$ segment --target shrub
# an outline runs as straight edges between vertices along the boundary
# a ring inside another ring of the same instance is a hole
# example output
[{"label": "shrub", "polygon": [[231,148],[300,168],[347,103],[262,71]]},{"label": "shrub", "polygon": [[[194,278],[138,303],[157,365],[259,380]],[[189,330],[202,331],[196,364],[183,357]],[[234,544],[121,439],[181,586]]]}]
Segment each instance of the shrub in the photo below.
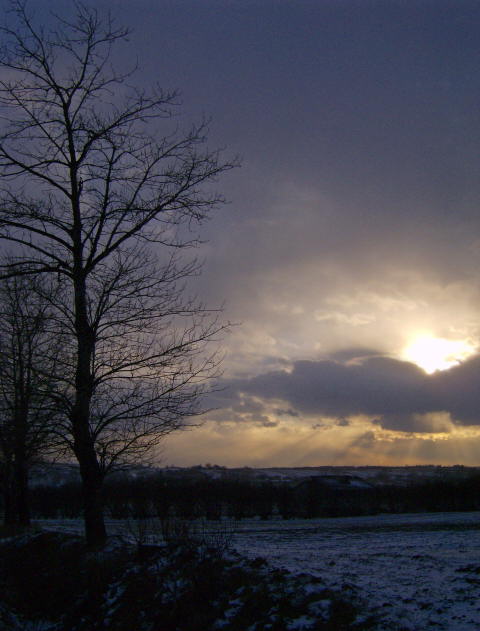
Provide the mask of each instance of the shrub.
[{"label": "shrub", "polygon": [[359,631],[370,628],[373,622],[358,615],[358,606],[348,597],[326,588],[320,579],[306,574],[294,575],[286,571],[272,568],[262,559],[248,560],[235,553],[189,541],[179,545],[147,546],[140,550],[134,546],[112,548],[96,553],[89,552],[79,538],[56,533],[41,533],[7,540],[0,544],[1,555],[0,580],[6,611],[30,623],[23,626],[31,628],[31,621],[50,621],[39,627],[53,631],[218,631],[289,631]]}]

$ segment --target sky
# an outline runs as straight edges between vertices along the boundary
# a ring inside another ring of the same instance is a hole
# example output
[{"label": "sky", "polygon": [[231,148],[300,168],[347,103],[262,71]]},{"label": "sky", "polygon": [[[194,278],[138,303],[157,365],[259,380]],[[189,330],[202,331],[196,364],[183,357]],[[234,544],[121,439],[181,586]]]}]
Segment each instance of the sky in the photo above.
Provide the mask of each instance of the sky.
[{"label": "sky", "polygon": [[205,270],[195,289],[211,305],[225,304],[224,318],[238,323],[224,340],[225,359],[220,389],[207,403],[216,409],[204,416],[202,427],[173,435],[163,444],[161,463],[182,466],[209,462],[229,466],[277,466],[453,464],[480,465],[480,177],[480,2],[461,0],[190,0],[100,0],[95,6],[110,9],[119,23],[131,26],[129,42],[116,52],[122,65],[138,58],[137,84],[145,86],[157,81],[166,88],[178,88],[182,95],[182,121],[211,117],[210,146],[225,147],[226,155],[241,155],[242,166],[223,177],[218,186],[230,203],[215,214],[204,231]]}]

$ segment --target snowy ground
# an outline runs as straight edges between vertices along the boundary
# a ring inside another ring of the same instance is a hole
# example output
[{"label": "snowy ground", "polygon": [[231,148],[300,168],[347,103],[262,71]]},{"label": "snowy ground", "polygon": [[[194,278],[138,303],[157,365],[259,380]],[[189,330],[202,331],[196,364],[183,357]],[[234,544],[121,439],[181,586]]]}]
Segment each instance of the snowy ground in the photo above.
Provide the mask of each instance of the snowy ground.
[{"label": "snowy ground", "polygon": [[[439,513],[428,514],[386,515],[363,517],[309,520],[245,520],[236,524],[233,539],[235,548],[244,555],[266,557],[272,565],[319,576],[328,586],[350,590],[367,604],[368,609],[383,621],[377,631],[479,631],[480,624],[480,513]],[[78,530],[78,522],[54,522],[49,527]],[[118,533],[124,528],[119,522],[109,522],[109,529]],[[213,524],[209,527],[213,531],[219,527]]]},{"label": "snowy ground", "polygon": [[351,589],[367,603],[372,613],[378,614],[383,623],[378,629],[384,631],[424,631],[430,629],[440,631],[478,631],[480,627],[480,513],[443,513],[442,514],[386,515],[372,517],[331,519],[302,522],[295,521],[275,524],[264,521],[251,529],[244,525],[245,530],[236,535],[236,548],[242,553],[267,557],[272,564],[298,572],[306,572],[321,576],[329,586]]}]

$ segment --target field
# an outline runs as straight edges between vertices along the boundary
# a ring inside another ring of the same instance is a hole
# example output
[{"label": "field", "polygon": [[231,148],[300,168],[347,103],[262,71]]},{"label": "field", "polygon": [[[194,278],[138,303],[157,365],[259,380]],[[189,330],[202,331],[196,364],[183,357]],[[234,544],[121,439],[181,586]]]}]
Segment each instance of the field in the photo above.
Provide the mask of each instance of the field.
[{"label": "field", "polygon": [[[328,586],[345,590],[364,603],[366,611],[377,615],[381,621],[377,631],[478,631],[480,623],[480,512],[461,513],[411,514],[307,520],[243,520],[235,525],[207,523],[207,535],[220,543],[227,536],[239,552],[250,557],[264,557],[274,566],[285,568],[295,573],[306,573],[321,577]],[[145,534],[135,525],[110,520],[109,531],[126,537],[142,536],[147,540],[158,538],[158,529]],[[40,524],[53,529],[78,530],[80,523],[73,521],[45,521]]]},{"label": "field", "polygon": [[439,514],[384,515],[372,517],[325,519],[312,522],[260,523],[251,529],[247,527],[236,535],[236,548],[244,554],[265,556],[272,564],[298,572],[305,572],[321,576],[328,585],[350,589],[361,598],[371,612],[378,614],[383,623],[379,628],[383,631],[424,631],[428,629],[443,631],[477,631],[480,626],[480,513],[443,513]]}]

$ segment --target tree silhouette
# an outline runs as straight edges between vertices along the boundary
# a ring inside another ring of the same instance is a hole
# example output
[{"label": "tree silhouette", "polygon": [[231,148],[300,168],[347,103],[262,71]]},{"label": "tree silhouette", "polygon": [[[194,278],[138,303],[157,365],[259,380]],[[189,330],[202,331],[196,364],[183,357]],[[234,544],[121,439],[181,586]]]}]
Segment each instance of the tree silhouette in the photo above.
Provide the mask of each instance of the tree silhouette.
[{"label": "tree silhouette", "polygon": [[217,357],[205,348],[223,328],[202,304],[186,295],[185,280],[199,272],[199,263],[179,256],[199,243],[197,227],[223,199],[207,185],[236,164],[206,146],[207,123],[203,122],[182,133],[173,123],[177,95],[156,87],[149,92],[128,87],[129,73],[119,73],[111,67],[111,48],[129,32],[79,2],[71,19],[56,17],[51,31],[38,26],[22,0],[12,4],[12,26],[3,28],[4,42],[0,57],[4,77],[0,82],[0,103],[3,125],[0,141],[0,236],[11,243],[14,260],[4,267],[4,275],[56,273],[64,279],[66,288],[55,307],[63,317],[63,335],[70,336],[70,370],[66,370],[64,403],[68,418],[66,439],[79,462],[83,485],[86,535],[90,545],[100,545],[106,540],[100,494],[105,473],[118,462],[143,454],[162,437],[202,411],[199,401],[215,371]]},{"label": "tree silhouette", "polygon": [[34,461],[59,445],[57,440],[59,415],[55,397],[59,390],[55,378],[61,351],[58,339],[49,327],[50,303],[44,298],[45,292],[54,297],[55,287],[40,286],[40,279],[17,277],[0,282],[0,458],[2,465],[2,486],[4,502],[4,520],[7,525],[18,524],[24,526],[29,525],[30,517],[28,498],[28,480],[30,467]]}]

